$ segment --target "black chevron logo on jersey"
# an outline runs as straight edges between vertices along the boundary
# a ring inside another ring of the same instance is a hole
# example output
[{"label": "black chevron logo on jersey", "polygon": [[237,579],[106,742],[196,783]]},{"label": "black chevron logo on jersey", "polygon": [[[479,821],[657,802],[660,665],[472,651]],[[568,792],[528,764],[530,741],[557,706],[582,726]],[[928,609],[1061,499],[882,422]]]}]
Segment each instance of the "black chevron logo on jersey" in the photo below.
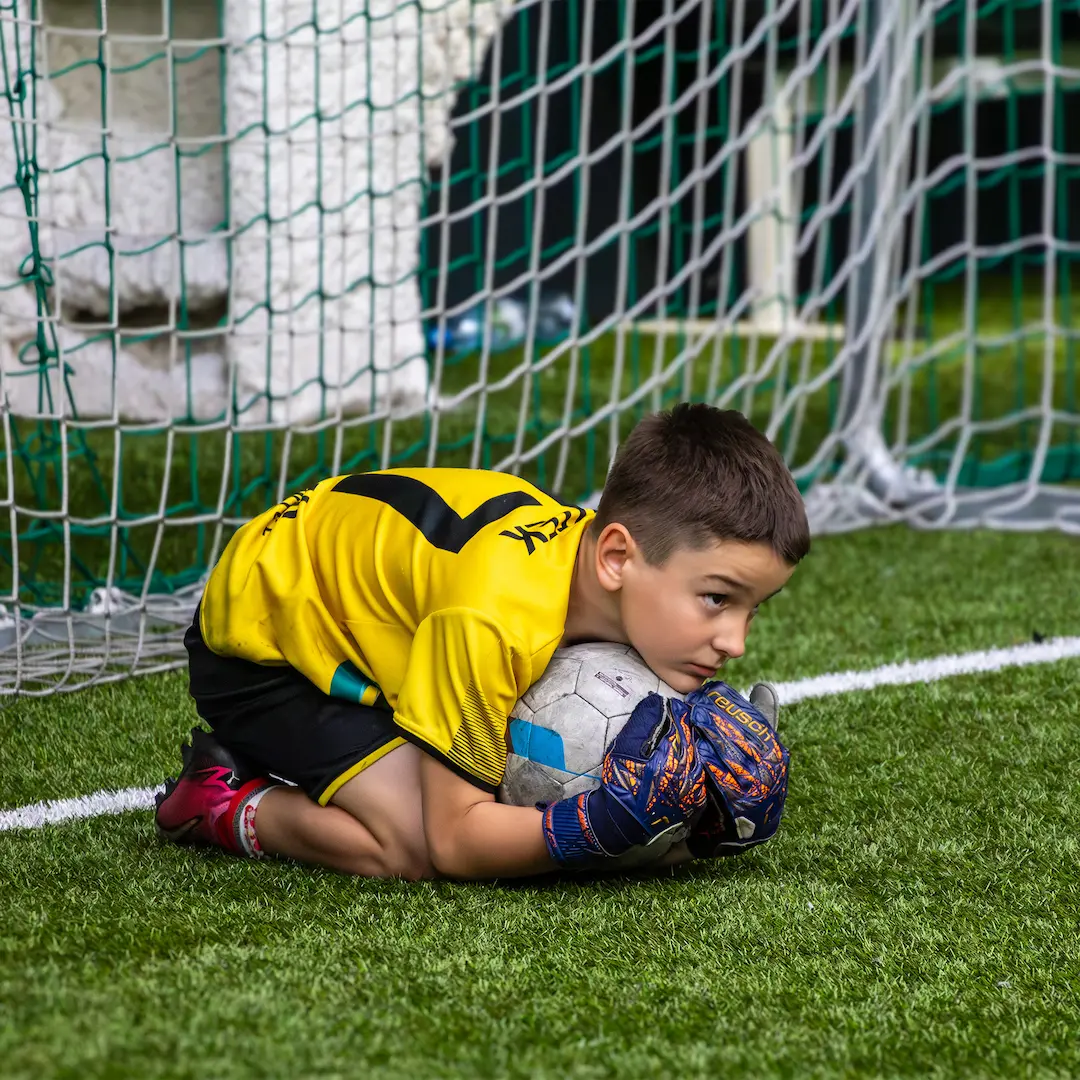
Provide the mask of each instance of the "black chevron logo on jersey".
[{"label": "black chevron logo on jersey", "polygon": [[435,490],[415,478],[392,474],[353,474],[345,477],[334,486],[333,491],[362,496],[385,503],[412,523],[432,546],[456,554],[482,529],[520,507],[541,505],[537,498],[523,491],[511,491],[488,499],[465,517],[460,516]]}]

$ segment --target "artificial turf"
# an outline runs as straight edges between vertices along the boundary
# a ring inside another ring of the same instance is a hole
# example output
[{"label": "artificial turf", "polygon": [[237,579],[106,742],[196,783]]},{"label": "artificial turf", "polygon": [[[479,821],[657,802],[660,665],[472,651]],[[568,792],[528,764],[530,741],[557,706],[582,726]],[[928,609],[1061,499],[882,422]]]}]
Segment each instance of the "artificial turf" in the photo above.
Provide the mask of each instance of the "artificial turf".
[{"label": "artificial turf", "polygon": [[[157,844],[147,811],[0,834],[0,1074],[6,1077],[273,1077],[942,1076],[1074,1076],[1080,1073],[1080,962],[1078,958],[1080,770],[1074,749],[1079,661],[805,701],[783,711],[780,726],[792,753],[792,782],[784,823],[776,839],[738,859],[651,877],[482,884],[365,882],[283,862],[251,863]],[[762,675],[783,679],[1077,632],[1078,542],[1060,535],[920,534],[890,528],[821,540],[790,586],[764,612],[730,678],[741,686]],[[196,718],[177,673],[40,700],[20,700],[0,714],[0,807],[158,781],[175,766],[178,739]]]}]

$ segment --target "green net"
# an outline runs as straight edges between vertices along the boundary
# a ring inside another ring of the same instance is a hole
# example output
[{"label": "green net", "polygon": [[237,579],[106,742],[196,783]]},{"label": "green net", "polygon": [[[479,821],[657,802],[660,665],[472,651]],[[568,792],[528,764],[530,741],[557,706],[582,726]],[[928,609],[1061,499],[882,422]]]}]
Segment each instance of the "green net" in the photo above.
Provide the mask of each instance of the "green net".
[{"label": "green net", "polygon": [[[897,469],[957,491],[1021,486],[1028,494],[1080,479],[1072,266],[1079,254],[1080,130],[1066,119],[1080,109],[1080,28],[1070,10],[1032,0],[942,3],[680,4],[381,0],[344,6],[314,0],[251,4],[0,0],[0,33],[10,137],[0,176],[0,352],[5,400],[4,637],[19,653],[15,683],[26,679],[25,625],[38,610],[66,613],[52,632],[69,664],[77,651],[72,613],[135,611],[133,670],[145,668],[149,634],[157,601],[177,597],[175,626],[236,523],[330,473],[398,465],[465,465],[510,469],[579,501],[598,491],[618,440],[643,413],[687,397],[740,407],[777,440],[807,494],[846,477],[874,493],[852,452],[852,423],[871,424]],[[864,409],[852,411],[852,366],[874,372]],[[856,500],[842,525],[881,518]]]}]

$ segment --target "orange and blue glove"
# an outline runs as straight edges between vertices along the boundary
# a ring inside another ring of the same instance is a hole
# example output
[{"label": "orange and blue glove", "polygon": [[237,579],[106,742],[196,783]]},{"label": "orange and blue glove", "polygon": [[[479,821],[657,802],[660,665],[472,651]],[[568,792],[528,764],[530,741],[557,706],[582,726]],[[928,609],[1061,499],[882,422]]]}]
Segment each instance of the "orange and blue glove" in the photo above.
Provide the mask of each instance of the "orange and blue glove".
[{"label": "orange and blue glove", "polygon": [[544,808],[543,825],[545,840],[553,858],[562,868],[591,869],[636,847],[664,844],[665,849],[685,838],[707,803],[703,772],[690,723],[691,709],[679,699],[665,699],[653,692],[638,703],[625,726],[608,747],[602,766],[600,787],[553,803]]},{"label": "orange and blue glove", "polygon": [[772,837],[779,826],[787,793],[789,754],[774,729],[776,707],[774,691],[771,705],[772,723],[762,710],[722,681],[710,681],[686,697],[696,744],[704,768],[707,805],[688,837],[688,849],[694,858],[711,858],[737,854]]}]

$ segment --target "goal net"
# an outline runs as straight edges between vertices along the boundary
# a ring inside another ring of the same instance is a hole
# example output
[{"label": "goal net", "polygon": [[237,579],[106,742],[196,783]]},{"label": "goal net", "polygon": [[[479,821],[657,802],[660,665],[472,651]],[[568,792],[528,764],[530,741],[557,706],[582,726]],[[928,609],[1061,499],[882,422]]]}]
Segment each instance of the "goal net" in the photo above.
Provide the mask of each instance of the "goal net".
[{"label": "goal net", "polygon": [[10,0],[0,6],[0,52],[8,117],[0,158],[0,398],[4,469],[0,603],[0,693],[42,693],[174,666],[205,574],[240,521],[329,474],[397,465],[471,465],[515,471],[574,501],[595,497],[619,440],[643,413],[689,398],[745,411],[785,452],[818,532],[882,523],[1080,530],[1080,446],[1073,268],[1080,255],[1080,127],[1066,119],[1080,110],[1080,17],[1041,0],[601,0]]}]

